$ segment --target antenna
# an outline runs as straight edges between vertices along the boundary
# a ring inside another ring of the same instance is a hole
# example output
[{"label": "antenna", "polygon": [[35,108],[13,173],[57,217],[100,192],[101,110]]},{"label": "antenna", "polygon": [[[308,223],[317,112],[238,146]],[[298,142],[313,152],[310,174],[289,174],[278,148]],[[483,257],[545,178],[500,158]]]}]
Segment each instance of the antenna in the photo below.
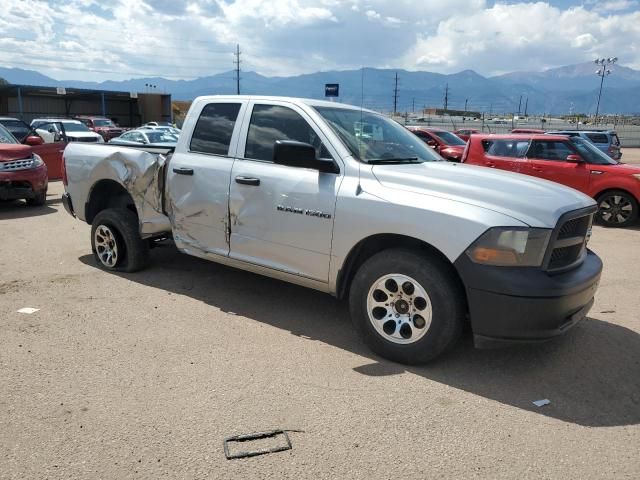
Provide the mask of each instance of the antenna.
[{"label": "antenna", "polygon": [[241,53],[240,48],[238,43],[237,46],[236,51],[233,55],[237,58],[234,60],[235,68],[236,83],[237,89],[237,95],[240,95],[240,66],[241,62],[240,57]]}]

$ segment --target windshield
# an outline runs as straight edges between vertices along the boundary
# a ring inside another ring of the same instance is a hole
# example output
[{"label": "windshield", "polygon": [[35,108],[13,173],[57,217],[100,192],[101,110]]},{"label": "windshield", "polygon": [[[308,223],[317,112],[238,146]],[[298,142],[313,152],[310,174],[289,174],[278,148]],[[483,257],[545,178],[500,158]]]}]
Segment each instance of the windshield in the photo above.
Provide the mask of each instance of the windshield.
[{"label": "windshield", "polygon": [[610,157],[590,142],[578,137],[569,138],[581,156],[587,163],[603,165],[617,164],[620,163]]},{"label": "windshield", "polygon": [[64,122],[64,121],[60,123],[62,123],[66,132],[90,132],[89,128],[87,127],[83,124],[79,122],[78,123],[74,122]]},{"label": "windshield", "polygon": [[466,142],[464,141],[456,135],[450,132],[444,131],[431,132],[440,138],[445,144],[450,145],[456,145],[465,146]]},{"label": "windshield", "polygon": [[443,161],[440,157],[429,147],[411,132],[396,122],[382,115],[369,112],[335,107],[313,107],[323,117],[341,139],[357,160],[372,163],[383,161],[419,161]]},{"label": "windshield", "polygon": [[115,127],[114,123],[110,120],[106,119],[94,119],[93,122],[94,126],[99,127]]},{"label": "windshield", "polygon": [[163,131],[149,131],[145,133],[150,143],[176,142],[177,142],[177,138],[173,135],[167,132]]},{"label": "windshield", "polygon": [[4,126],[0,125],[0,144],[16,144],[18,143],[14,136],[7,130]]},{"label": "windshield", "polygon": [[14,136],[20,141],[23,141],[31,130],[25,123],[19,120],[0,120],[0,124],[4,126]]}]

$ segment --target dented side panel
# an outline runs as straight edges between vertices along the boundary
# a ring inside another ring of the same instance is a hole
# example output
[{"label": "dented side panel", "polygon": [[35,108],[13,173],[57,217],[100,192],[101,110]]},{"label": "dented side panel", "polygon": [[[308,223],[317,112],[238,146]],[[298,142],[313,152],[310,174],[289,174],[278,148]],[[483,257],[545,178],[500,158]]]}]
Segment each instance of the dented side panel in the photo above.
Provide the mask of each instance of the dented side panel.
[{"label": "dented side panel", "polygon": [[162,154],[131,148],[102,145],[85,145],[78,143],[70,143],[65,150],[64,155],[68,180],[66,191],[71,195],[77,210],[76,215],[85,222],[85,207],[95,186],[101,181],[110,180],[119,184],[127,190],[133,199],[139,217],[141,236],[146,237],[171,231],[170,219],[162,211],[162,173],[167,157]]}]

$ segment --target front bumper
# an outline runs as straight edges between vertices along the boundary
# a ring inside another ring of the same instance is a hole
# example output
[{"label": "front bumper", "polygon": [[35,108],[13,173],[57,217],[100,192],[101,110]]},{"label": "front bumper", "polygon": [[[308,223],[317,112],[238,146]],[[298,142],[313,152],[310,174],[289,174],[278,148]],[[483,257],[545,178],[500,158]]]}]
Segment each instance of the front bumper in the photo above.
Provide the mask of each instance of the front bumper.
[{"label": "front bumper", "polygon": [[6,200],[29,199],[33,198],[38,194],[47,191],[48,185],[47,165],[38,166],[40,167],[24,170],[20,170],[0,172],[0,200]]},{"label": "front bumper", "polygon": [[579,267],[564,273],[551,275],[538,268],[506,267],[497,267],[475,264],[464,254],[454,263],[466,287],[471,324],[473,330],[476,347],[488,347],[511,343],[544,341],[563,334],[585,317],[593,304],[602,269],[602,262],[593,252],[588,251],[585,260]]}]

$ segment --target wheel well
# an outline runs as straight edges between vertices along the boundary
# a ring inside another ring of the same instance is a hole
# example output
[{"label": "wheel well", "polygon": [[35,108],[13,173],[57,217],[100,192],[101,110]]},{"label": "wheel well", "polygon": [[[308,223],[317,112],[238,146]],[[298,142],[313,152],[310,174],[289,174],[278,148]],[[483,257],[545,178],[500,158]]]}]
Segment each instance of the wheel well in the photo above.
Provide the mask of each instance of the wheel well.
[{"label": "wheel well", "polygon": [[115,181],[111,180],[101,180],[94,185],[91,190],[88,201],[85,206],[85,218],[87,223],[91,224],[96,215],[101,211],[110,208],[126,208],[130,210],[137,216],[137,211],[133,199],[127,190],[121,185]]},{"label": "wheel well", "polygon": [[634,194],[623,188],[608,188],[604,190],[595,195],[594,197],[596,201],[602,196],[607,193],[617,191],[625,193],[633,198],[636,202],[636,203],[640,203],[640,199],[636,198]]},{"label": "wheel well", "polygon": [[362,240],[351,249],[341,269],[338,274],[336,294],[339,299],[345,298],[348,294],[349,288],[355,274],[363,263],[373,255],[387,249],[394,248],[407,248],[424,252],[425,255],[433,256],[442,260],[445,264],[449,265],[462,286],[464,285],[455,268],[450,261],[440,250],[425,242],[415,238],[397,234],[378,234],[366,238]]}]

